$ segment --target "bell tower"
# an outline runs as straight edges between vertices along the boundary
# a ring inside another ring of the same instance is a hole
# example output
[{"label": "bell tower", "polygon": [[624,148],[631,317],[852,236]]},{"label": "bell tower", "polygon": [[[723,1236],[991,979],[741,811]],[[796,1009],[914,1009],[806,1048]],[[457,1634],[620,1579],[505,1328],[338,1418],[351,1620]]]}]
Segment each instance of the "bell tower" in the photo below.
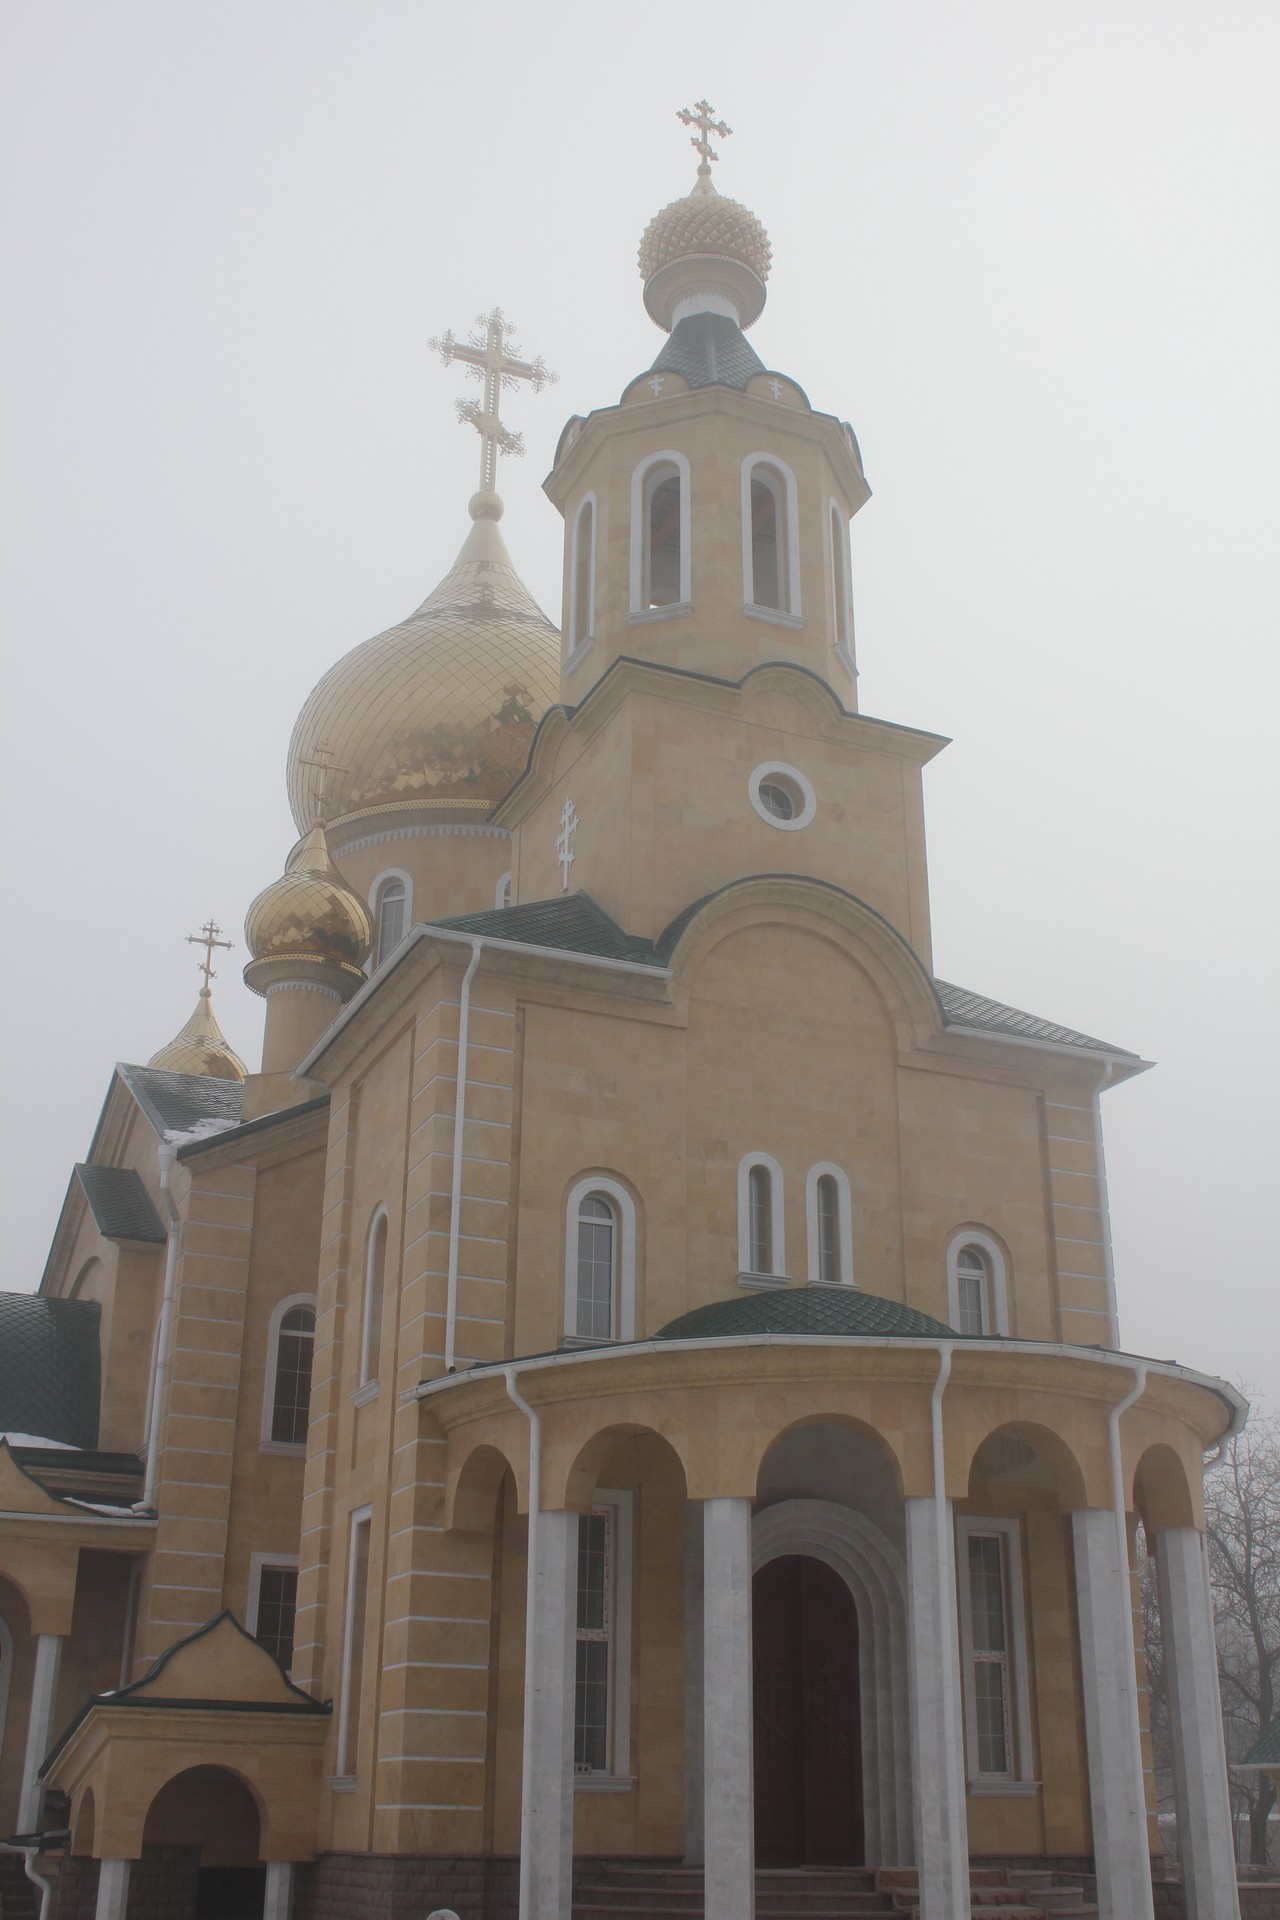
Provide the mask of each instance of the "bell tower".
[{"label": "bell tower", "polygon": [[702,101],[681,113],[700,159],[694,188],[653,217],[638,252],[647,312],[669,336],[652,367],[629,384],[617,405],[567,422],[545,490],[566,519],[561,698],[572,705],[622,656],[734,680],[769,660],[806,667],[831,684],[848,711],[857,707],[848,523],[870,495],[850,426],[814,409],[796,380],[766,367],[745,335],[764,309],[772,249],[762,224],[746,207],[719,194],[712,181],[710,135],[725,136],[731,130]]}]

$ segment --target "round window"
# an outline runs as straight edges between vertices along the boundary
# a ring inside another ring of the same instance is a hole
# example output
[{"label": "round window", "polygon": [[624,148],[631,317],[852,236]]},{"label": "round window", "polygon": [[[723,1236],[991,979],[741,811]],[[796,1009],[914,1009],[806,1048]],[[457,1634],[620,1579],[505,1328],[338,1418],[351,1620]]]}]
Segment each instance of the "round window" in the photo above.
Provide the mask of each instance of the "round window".
[{"label": "round window", "polygon": [[764,763],[755,769],[749,779],[748,788],[751,805],[758,815],[769,824],[784,830],[798,830],[808,825],[816,812],[816,798],[811,784],[799,770],[782,763]]}]

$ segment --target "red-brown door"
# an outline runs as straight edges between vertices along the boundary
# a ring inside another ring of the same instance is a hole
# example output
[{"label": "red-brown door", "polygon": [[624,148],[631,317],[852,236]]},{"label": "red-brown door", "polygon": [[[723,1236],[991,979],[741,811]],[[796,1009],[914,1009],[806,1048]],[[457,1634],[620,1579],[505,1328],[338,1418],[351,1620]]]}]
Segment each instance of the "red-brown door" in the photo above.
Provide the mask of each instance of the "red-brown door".
[{"label": "red-brown door", "polygon": [[862,1863],[863,1842],[856,1612],[847,1586],[831,1568],[807,1556],[787,1556],[766,1564],[753,1581],[753,1666],[756,1858],[760,1866]]}]

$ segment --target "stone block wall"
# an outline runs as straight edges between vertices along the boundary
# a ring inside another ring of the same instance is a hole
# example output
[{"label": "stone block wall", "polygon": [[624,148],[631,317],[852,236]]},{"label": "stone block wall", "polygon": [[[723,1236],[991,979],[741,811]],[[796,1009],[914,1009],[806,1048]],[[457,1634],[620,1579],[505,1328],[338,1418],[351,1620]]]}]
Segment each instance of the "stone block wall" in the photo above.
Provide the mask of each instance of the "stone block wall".
[{"label": "stone block wall", "polygon": [[293,1920],[349,1920],[356,1913],[364,1920],[422,1920],[437,1907],[449,1907],[464,1920],[516,1920],[518,1908],[518,1860],[467,1855],[426,1857],[328,1853],[298,1869]]}]

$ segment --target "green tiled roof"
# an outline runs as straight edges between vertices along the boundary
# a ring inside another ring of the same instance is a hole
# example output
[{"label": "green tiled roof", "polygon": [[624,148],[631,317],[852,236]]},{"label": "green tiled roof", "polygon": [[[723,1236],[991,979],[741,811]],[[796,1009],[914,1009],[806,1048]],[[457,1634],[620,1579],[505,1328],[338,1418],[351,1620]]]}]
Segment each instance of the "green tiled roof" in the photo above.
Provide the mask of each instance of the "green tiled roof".
[{"label": "green tiled roof", "polygon": [[107,1238],[157,1243],[165,1242],[166,1232],[137,1170],[79,1163],[74,1169],[100,1232]]},{"label": "green tiled roof", "polygon": [[684,377],[692,389],[716,384],[744,391],[752,375],[766,371],[763,363],[735,321],[727,315],[705,312],[690,315],[679,321],[653,364],[652,373],[672,372]]},{"label": "green tiled roof", "polygon": [[1276,1718],[1263,1733],[1250,1751],[1238,1765],[1250,1768],[1280,1768],[1280,1718]]},{"label": "green tiled roof", "polygon": [[434,921],[431,926],[539,947],[659,967],[663,964],[649,940],[627,934],[587,893],[580,891],[559,898]]},{"label": "green tiled roof", "polygon": [[237,1081],[216,1079],[201,1075],[181,1074],[162,1069],[119,1063],[116,1070],[137,1101],[157,1134],[163,1136],[167,1131],[186,1132],[203,1119],[222,1119],[234,1124],[240,1121],[243,1099],[243,1084]]},{"label": "green tiled roof", "polygon": [[1131,1051],[1011,1007],[941,980],[936,980],[935,984],[948,1024],[980,1029],[1138,1059]]},{"label": "green tiled roof", "polygon": [[23,1433],[81,1448],[97,1447],[100,1389],[99,1303],[0,1292],[0,1431]]},{"label": "green tiled roof", "polygon": [[810,1286],[799,1288],[765,1288],[745,1293],[692,1310],[658,1331],[657,1339],[709,1339],[766,1334],[824,1336],[911,1337],[946,1340],[960,1337],[948,1325],[901,1303],[886,1300],[850,1287]]}]

